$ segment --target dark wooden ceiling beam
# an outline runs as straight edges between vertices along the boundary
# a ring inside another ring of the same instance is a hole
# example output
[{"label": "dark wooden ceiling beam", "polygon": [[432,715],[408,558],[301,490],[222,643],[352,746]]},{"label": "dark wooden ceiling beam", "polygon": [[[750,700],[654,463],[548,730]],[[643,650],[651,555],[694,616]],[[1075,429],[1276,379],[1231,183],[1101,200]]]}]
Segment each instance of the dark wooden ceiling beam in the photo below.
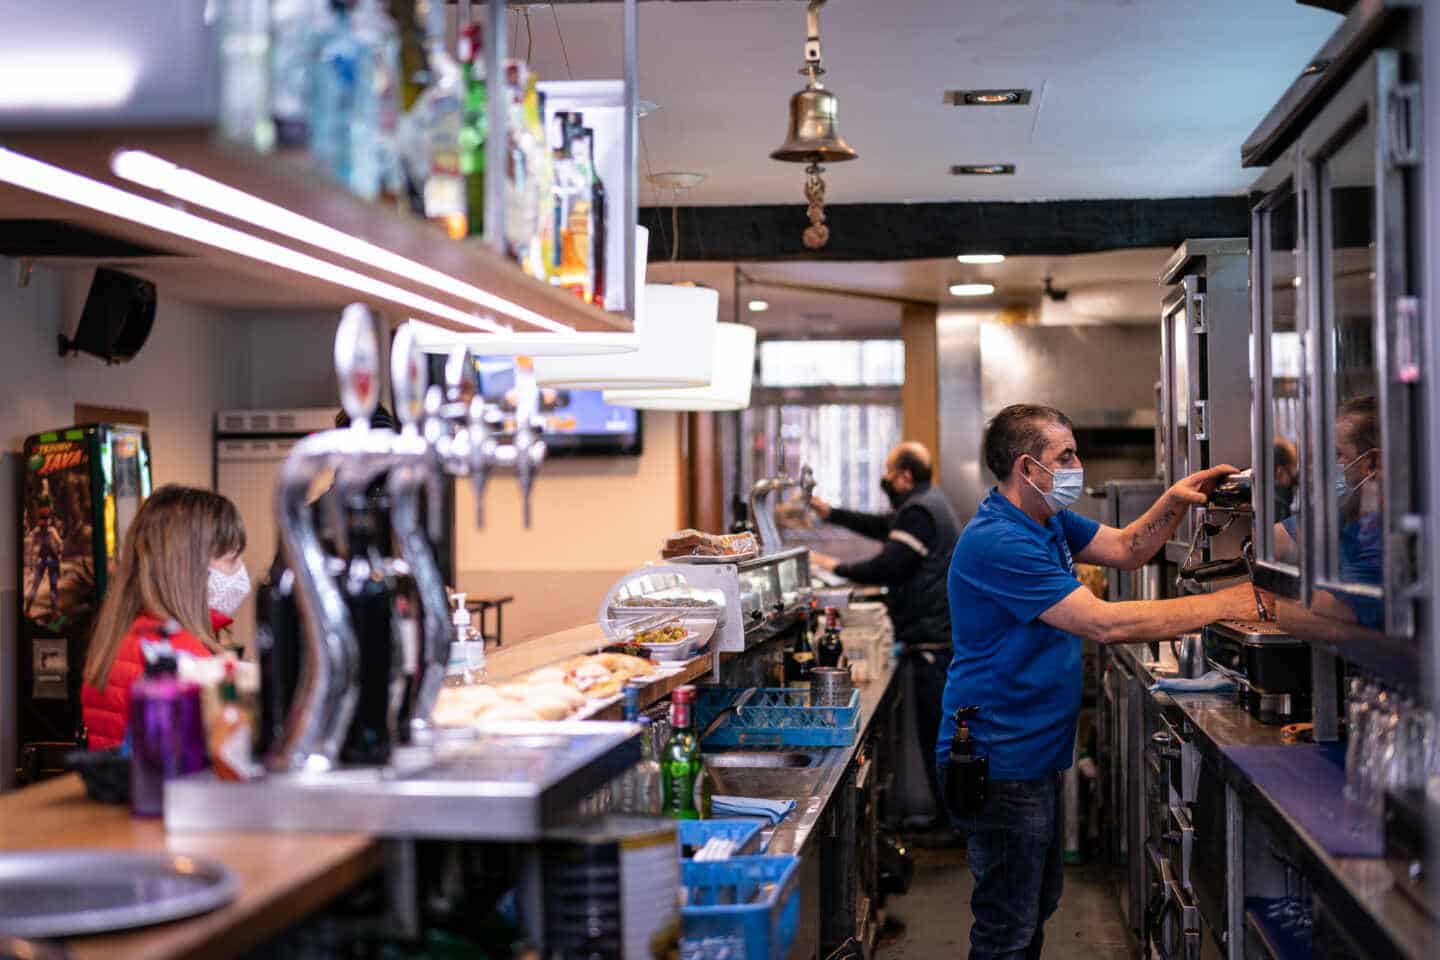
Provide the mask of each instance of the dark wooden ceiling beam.
[{"label": "dark wooden ceiling beam", "polygon": [[[1137,247],[1170,246],[1192,237],[1248,236],[1249,204],[1243,195],[1218,197],[1000,202],[841,204],[826,207],[831,242],[821,251],[806,250],[800,238],[807,223],[804,204],[737,206],[692,206],[679,208],[679,259],[730,261],[804,259],[887,261],[943,257],[966,253],[1003,253],[1009,255],[1066,255]],[[670,206],[641,208],[640,223],[649,229],[649,255],[652,262],[671,259],[673,236]]]}]

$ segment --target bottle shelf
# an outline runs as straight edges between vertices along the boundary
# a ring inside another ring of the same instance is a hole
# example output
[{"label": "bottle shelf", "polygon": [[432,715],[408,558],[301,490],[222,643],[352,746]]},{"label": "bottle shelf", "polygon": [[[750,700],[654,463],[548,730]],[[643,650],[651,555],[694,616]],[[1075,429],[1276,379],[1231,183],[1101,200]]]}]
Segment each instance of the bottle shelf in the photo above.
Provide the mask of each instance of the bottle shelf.
[{"label": "bottle shelf", "polygon": [[[452,241],[441,228],[400,209],[358,198],[311,166],[305,154],[263,154],[218,140],[208,127],[133,128],[8,134],[0,146],[14,153],[236,231],[284,249],[278,265],[216,243],[208,231],[194,237],[146,214],[144,204],[119,212],[90,190],[58,178],[46,189],[17,185],[5,172],[7,155],[0,152],[0,221],[7,221],[4,255],[33,257],[42,264],[101,262],[154,280],[161,292],[210,305],[238,307],[334,307],[360,299],[391,316],[416,316],[457,330],[474,329],[461,314],[475,314],[518,331],[539,331],[545,327],[525,320],[527,314],[581,331],[630,331],[627,315],[603,310],[531,276],[479,239]],[[139,150],[412,262],[415,269],[389,269],[366,257],[355,258],[312,236],[309,242],[281,224],[240,220],[118,177],[110,168],[115,153],[127,149]],[[425,268],[519,308],[513,311],[456,290],[454,282],[437,287]]]}]

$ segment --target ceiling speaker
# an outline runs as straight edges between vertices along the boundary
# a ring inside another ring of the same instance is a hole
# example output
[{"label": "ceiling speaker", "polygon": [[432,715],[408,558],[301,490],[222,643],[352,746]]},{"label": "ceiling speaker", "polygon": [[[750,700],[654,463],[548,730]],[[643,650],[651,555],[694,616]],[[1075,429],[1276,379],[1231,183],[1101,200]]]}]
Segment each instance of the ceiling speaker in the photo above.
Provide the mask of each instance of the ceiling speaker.
[{"label": "ceiling speaker", "polygon": [[73,337],[58,336],[59,352],[62,357],[74,353],[85,352],[111,363],[128,362],[138,353],[145,343],[153,325],[157,303],[156,288],[152,282],[120,272],[98,267],[84,305],[78,327]]}]

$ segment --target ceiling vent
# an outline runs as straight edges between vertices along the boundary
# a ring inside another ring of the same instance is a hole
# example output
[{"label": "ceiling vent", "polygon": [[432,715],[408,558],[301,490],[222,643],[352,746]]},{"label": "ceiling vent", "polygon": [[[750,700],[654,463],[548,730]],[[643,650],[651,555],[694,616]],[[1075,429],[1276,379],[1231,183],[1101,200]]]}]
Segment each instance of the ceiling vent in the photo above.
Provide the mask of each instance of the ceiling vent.
[{"label": "ceiling vent", "polygon": [[953,165],[950,169],[951,175],[960,176],[976,176],[1011,175],[1015,174],[1015,165],[1010,163],[993,163],[991,164],[975,164]]}]

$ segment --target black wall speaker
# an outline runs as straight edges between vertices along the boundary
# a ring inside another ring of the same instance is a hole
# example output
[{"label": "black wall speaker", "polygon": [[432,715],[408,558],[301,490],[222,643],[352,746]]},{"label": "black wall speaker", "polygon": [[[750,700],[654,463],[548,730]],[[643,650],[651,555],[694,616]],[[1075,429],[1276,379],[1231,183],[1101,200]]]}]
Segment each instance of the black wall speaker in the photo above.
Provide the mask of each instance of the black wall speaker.
[{"label": "black wall speaker", "polygon": [[96,356],[109,363],[126,362],[132,359],[142,348],[153,326],[157,302],[156,288],[152,282],[114,270],[97,268],[73,339],[62,334],[58,338],[60,356],[81,352]]}]

